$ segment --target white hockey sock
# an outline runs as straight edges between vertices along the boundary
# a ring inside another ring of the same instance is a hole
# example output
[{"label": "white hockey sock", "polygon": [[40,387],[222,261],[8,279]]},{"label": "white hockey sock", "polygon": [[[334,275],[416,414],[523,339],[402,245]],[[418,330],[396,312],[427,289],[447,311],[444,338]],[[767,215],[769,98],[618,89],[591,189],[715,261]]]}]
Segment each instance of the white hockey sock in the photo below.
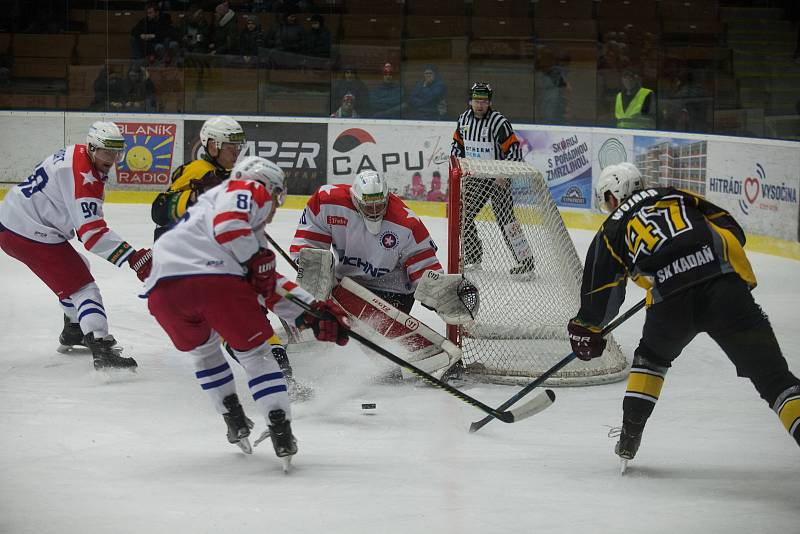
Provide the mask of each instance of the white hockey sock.
[{"label": "white hockey sock", "polygon": [[70,323],[78,323],[78,315],[77,310],[72,302],[71,298],[66,298],[58,301],[61,306],[64,315],[68,317]]},{"label": "white hockey sock", "polygon": [[108,324],[106,315],[99,289],[95,282],[91,282],[81,288],[70,296],[68,300],[73,305],[72,314],[68,313],[69,308],[62,303],[62,308],[70,319],[79,322],[81,329],[84,334],[93,333],[95,338],[101,338],[108,335]]},{"label": "white hockey sock", "polygon": [[269,425],[268,415],[271,410],[282,409],[286,414],[287,420],[291,420],[291,413],[286,380],[278,364],[272,354],[268,344],[263,344],[251,350],[242,352],[235,350],[234,351],[239,362],[246,371],[248,378],[248,384],[255,403]]},{"label": "white hockey sock", "polygon": [[201,387],[209,396],[218,414],[227,414],[227,410],[222,401],[228,396],[236,393],[236,388],[233,373],[227,361],[224,356],[219,335],[213,331],[207,342],[189,352],[193,358],[196,371],[195,375]]}]

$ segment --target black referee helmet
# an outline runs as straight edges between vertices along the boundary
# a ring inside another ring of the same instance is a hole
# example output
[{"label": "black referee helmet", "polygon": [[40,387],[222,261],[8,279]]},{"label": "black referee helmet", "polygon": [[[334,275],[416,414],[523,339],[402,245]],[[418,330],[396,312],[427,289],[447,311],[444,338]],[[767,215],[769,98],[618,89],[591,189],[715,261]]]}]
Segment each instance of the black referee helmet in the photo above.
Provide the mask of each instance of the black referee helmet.
[{"label": "black referee helmet", "polygon": [[493,92],[491,86],[487,83],[479,82],[475,82],[472,86],[470,92],[470,98],[480,100],[492,100],[492,96]]}]

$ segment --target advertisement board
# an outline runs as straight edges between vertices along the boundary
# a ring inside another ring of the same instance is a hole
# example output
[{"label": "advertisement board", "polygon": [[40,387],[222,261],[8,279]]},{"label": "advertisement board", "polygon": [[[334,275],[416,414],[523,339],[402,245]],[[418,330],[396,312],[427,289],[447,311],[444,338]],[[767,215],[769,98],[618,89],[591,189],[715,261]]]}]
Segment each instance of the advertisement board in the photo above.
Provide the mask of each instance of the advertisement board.
[{"label": "advertisement board", "polygon": [[712,202],[729,211],[747,232],[774,236],[789,240],[796,240],[798,235],[798,190],[800,186],[800,150],[790,146],[772,146],[742,142],[730,142],[713,140],[709,142],[708,159],[708,177],[705,196]]},{"label": "advertisement board", "polygon": [[125,139],[126,150],[124,160],[117,165],[117,184],[142,184],[167,186],[170,180],[177,128],[176,123],[127,122],[117,121]]},{"label": "advertisement board", "polygon": [[421,200],[442,201],[446,199],[450,150],[454,124],[426,124],[424,128],[414,124],[386,124],[356,123],[332,120],[328,126],[328,145],[330,149],[328,157],[328,183],[350,183],[359,172],[366,170],[376,170],[386,177],[391,191],[408,200]]},{"label": "advertisement board", "polygon": [[516,134],[519,139],[525,161],[540,170],[557,205],[563,207],[590,209],[592,204],[592,148],[593,144],[591,130],[582,132],[562,130],[550,131],[539,129],[517,129]]},{"label": "advertisement board", "polygon": [[[247,140],[245,149],[240,157],[254,155],[269,159],[281,167],[286,174],[289,194],[296,195],[310,194],[326,181],[327,135],[327,124],[319,122],[272,122],[250,121],[237,118],[244,130]],[[200,129],[204,121],[198,120],[185,120],[184,125],[185,130],[184,157],[188,162],[201,156],[203,149],[200,144],[199,135]]]}]

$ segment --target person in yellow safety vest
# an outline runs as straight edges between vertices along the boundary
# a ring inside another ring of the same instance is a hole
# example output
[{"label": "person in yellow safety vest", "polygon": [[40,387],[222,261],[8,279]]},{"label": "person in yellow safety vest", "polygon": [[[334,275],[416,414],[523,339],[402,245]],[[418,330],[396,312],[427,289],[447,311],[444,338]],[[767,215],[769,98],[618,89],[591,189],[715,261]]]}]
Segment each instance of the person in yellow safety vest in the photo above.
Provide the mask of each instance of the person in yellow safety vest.
[{"label": "person in yellow safety vest", "polygon": [[615,107],[615,113],[618,128],[643,129],[652,129],[656,128],[654,94],[652,90],[642,86],[639,74],[627,68],[622,74],[622,80],[623,90],[616,94]]}]

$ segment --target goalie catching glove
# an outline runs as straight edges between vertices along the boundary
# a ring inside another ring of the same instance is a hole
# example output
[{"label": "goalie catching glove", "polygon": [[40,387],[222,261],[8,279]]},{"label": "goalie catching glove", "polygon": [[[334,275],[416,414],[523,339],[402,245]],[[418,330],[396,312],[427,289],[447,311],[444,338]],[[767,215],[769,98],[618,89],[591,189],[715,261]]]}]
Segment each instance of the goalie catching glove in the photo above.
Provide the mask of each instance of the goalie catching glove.
[{"label": "goalie catching glove", "polygon": [[479,309],[479,295],[477,287],[468,280],[461,274],[445,274],[429,270],[424,273],[417,286],[414,296],[423,306],[434,311],[448,324],[460,325],[469,323],[475,319]]},{"label": "goalie catching glove", "polygon": [[332,300],[318,301],[312,304],[312,311],[306,312],[303,317],[304,323],[313,330],[316,340],[334,342],[338,345],[342,346],[346,345],[349,339],[348,333],[351,327],[350,321],[347,313]]},{"label": "goalie catching glove", "polygon": [[602,356],[607,343],[603,336],[600,328],[587,325],[575,318],[568,323],[567,329],[572,349],[579,359],[586,361]]}]

